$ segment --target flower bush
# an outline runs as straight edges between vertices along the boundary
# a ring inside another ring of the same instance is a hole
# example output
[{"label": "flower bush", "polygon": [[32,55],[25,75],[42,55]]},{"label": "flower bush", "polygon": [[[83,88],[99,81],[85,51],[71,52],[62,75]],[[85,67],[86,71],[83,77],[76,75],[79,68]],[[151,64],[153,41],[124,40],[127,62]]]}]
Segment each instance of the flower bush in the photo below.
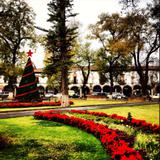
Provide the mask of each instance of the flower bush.
[{"label": "flower bush", "polygon": [[[46,106],[60,106],[61,104],[61,102],[59,101],[57,102],[52,101],[48,102],[0,102],[0,108],[12,108],[27,107],[31,107]],[[71,101],[69,101],[70,105],[71,105],[74,103]]]},{"label": "flower bush", "polygon": [[55,112],[53,110],[44,112],[39,111],[34,113],[34,117],[37,119],[42,119],[54,121],[69,125],[76,127],[94,135],[95,136],[100,140],[107,152],[111,154],[113,160],[141,160],[143,159],[139,153],[139,152],[135,150],[132,148],[130,148],[124,140],[120,139],[120,134],[122,134],[121,132],[119,133],[118,134],[117,130],[109,129],[107,126],[100,124],[95,123],[95,122],[79,118],[77,118],[73,116],[69,116],[64,114],[60,114],[60,112],[59,111]]},{"label": "flower bush", "polygon": [[84,110],[86,111],[76,110],[69,110],[71,111],[67,111],[69,112],[81,114],[86,114],[102,117],[108,117],[113,119],[120,120],[122,124],[129,125],[137,128],[138,129],[139,129],[145,132],[149,132],[156,133],[156,134],[160,133],[160,126],[156,124],[152,124],[145,121],[146,120],[141,120],[132,118],[131,122],[130,120],[129,122],[128,119],[126,117],[120,116],[116,114],[114,114],[110,115],[102,112],[95,112]]}]

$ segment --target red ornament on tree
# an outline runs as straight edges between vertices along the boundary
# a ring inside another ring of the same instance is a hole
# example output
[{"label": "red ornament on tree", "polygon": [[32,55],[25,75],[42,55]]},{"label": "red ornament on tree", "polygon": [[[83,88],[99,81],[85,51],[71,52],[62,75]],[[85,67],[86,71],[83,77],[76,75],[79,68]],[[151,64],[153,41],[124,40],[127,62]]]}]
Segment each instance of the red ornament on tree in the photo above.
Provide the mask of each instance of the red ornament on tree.
[{"label": "red ornament on tree", "polygon": [[33,52],[30,50],[27,52],[28,56],[28,57],[32,57]]}]

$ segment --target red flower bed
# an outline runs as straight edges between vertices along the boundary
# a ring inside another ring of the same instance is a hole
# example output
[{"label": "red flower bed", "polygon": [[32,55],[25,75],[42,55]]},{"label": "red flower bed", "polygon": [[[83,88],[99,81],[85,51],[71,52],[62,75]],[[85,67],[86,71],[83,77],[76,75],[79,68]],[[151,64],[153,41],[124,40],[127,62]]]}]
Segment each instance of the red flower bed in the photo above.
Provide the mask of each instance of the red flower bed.
[{"label": "red flower bed", "polygon": [[156,124],[153,124],[152,126],[152,124],[145,121],[146,120],[141,120],[132,118],[131,122],[130,120],[129,122],[128,119],[126,117],[120,116],[116,114],[114,114],[110,115],[102,112],[96,112],[88,111],[84,110],[86,111],[76,110],[70,110],[72,111],[67,111],[69,112],[82,114],[86,114],[102,117],[108,117],[114,119],[121,120],[122,125],[123,124],[132,126],[137,128],[145,132],[149,132],[151,131],[152,133],[156,133],[156,134],[160,133],[160,126]]},{"label": "red flower bed", "polygon": [[139,152],[135,150],[132,148],[128,147],[127,143],[119,138],[120,137],[116,130],[110,129],[104,125],[95,123],[95,122],[78,118],[71,116],[71,117],[64,114],[60,114],[59,112],[50,111],[44,112],[39,111],[34,113],[34,117],[38,119],[41,119],[50,120],[73,126],[83,130],[94,135],[95,136],[99,139],[108,153],[111,154],[113,160],[141,160],[143,159],[139,153]]},{"label": "red flower bed", "polygon": [[[16,108],[16,107],[18,108],[21,107],[19,108],[24,107],[31,107],[46,106],[60,106],[61,104],[61,102],[60,101],[56,102],[51,101],[49,102],[1,102],[0,104],[0,108]],[[74,103],[71,101],[69,101],[70,105],[71,105]]]}]

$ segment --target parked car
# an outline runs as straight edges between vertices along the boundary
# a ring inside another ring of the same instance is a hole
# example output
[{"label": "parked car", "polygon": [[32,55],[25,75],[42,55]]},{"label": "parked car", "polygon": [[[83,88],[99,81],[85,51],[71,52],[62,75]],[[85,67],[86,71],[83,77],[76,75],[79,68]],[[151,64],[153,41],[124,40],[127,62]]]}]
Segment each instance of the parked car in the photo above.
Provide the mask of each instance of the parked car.
[{"label": "parked car", "polygon": [[45,93],[42,97],[43,100],[51,100],[52,97],[53,99],[54,95],[55,94],[48,92],[50,93]]},{"label": "parked car", "polygon": [[3,100],[8,98],[9,94],[9,92],[7,91],[1,91],[0,94],[0,98]]},{"label": "parked car", "polygon": [[68,90],[68,94],[70,98],[71,97],[75,94],[75,91],[73,90]]},{"label": "parked car", "polygon": [[80,98],[80,95],[77,93],[74,94],[68,97],[71,98]]},{"label": "parked car", "polygon": [[103,96],[106,96],[108,94],[105,92],[94,92],[91,94],[96,96],[97,95]]},{"label": "parked car", "polygon": [[127,98],[124,94],[120,93],[112,93],[112,99],[127,99]]},{"label": "parked car", "polygon": [[160,93],[156,93],[158,94],[152,96],[153,99],[160,99]]}]

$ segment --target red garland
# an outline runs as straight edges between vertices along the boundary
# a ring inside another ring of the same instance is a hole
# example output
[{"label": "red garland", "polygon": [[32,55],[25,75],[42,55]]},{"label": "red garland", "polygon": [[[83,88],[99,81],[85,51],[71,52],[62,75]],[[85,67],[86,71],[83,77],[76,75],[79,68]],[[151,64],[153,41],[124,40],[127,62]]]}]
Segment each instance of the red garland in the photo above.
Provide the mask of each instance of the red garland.
[{"label": "red garland", "polygon": [[33,93],[39,90],[37,87],[36,89],[31,91],[20,94],[18,94],[17,93],[16,98],[19,97],[24,96],[28,94]]},{"label": "red garland", "polygon": [[26,77],[34,73],[34,71],[33,71],[29,73],[22,76],[22,77]]},{"label": "red garland", "polygon": [[32,65],[31,60],[30,61],[25,67],[26,68]]},{"label": "red garland", "polygon": [[36,83],[36,81],[29,83],[19,86],[18,88],[21,88],[26,87],[32,85]]}]

